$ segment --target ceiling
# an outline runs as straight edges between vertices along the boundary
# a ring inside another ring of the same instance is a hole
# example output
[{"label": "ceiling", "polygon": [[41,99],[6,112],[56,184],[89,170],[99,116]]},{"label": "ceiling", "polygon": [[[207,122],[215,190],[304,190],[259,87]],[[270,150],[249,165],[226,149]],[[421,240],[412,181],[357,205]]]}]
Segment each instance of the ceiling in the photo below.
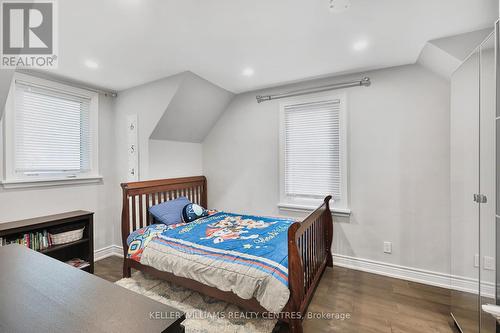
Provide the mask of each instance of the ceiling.
[{"label": "ceiling", "polygon": [[[59,68],[56,74],[101,87],[119,91],[184,71],[191,71],[223,88],[236,93],[303,79],[359,71],[411,63],[415,62],[426,41],[438,38],[484,28],[493,24],[498,15],[498,0],[351,0],[351,9],[341,13],[331,13],[328,0],[215,0],[65,0],[59,2]],[[354,51],[353,44],[365,40],[368,46],[362,51]],[[87,60],[96,61],[98,68],[90,69],[84,65]],[[254,74],[248,77],[241,74],[245,68],[253,68]]]}]

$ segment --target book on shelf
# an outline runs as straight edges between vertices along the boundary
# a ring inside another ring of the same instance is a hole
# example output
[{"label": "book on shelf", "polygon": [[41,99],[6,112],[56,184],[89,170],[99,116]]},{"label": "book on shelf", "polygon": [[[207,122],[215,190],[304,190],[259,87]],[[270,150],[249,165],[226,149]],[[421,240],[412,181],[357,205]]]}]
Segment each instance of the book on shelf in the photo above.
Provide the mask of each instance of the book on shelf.
[{"label": "book on shelf", "polygon": [[44,250],[52,246],[51,240],[49,234],[46,229],[42,231],[34,232],[17,235],[13,237],[0,237],[0,246],[11,244],[19,244],[25,246],[29,248],[37,251]]},{"label": "book on shelf", "polygon": [[86,261],[82,259],[78,258],[74,258],[72,259],[66,262],[66,263],[76,268],[81,268],[79,269],[86,267],[90,265],[89,262]]}]

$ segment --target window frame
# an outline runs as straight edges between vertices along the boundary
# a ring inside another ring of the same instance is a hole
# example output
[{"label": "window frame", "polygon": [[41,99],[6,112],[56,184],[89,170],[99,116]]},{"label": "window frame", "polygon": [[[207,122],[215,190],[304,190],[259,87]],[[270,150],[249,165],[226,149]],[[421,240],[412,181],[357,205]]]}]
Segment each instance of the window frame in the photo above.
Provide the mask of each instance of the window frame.
[{"label": "window frame", "polygon": [[[98,112],[99,94],[95,92],[25,74],[16,72],[13,77],[5,106],[5,111],[2,119],[4,170],[1,183],[5,188],[28,187],[36,186],[59,185],[78,183],[99,182],[102,178],[99,173],[98,132]],[[64,93],[78,95],[90,99],[89,110],[90,152],[89,160],[90,170],[86,172],[78,172],[52,175],[48,174],[29,175],[17,173],[15,169],[16,151],[15,125],[16,111],[16,81],[37,86]]]},{"label": "window frame", "polygon": [[285,190],[285,107],[297,104],[306,103],[318,102],[326,100],[340,100],[340,152],[341,194],[340,200],[330,201],[332,214],[343,216],[349,216],[351,213],[349,202],[349,186],[348,181],[349,177],[348,160],[348,130],[347,107],[347,97],[345,92],[331,92],[321,93],[311,95],[288,98],[279,103],[279,181],[280,201],[278,205],[280,209],[289,211],[310,212],[317,208],[324,200],[319,199],[291,196],[287,196]]}]

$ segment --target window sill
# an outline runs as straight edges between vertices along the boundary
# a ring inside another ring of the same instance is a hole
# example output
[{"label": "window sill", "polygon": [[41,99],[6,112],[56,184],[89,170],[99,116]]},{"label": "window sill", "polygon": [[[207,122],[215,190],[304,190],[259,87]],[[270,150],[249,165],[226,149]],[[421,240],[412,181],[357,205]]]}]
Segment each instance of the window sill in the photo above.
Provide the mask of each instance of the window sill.
[{"label": "window sill", "polygon": [[0,182],[5,189],[27,188],[32,187],[62,186],[65,185],[81,184],[98,183],[102,181],[103,177],[101,176],[88,176],[90,177],[72,178],[43,179],[31,180],[21,180],[17,179],[13,180],[5,180]]},{"label": "window sill", "polygon": [[[280,209],[288,211],[303,212],[312,212],[319,207],[315,206],[305,205],[286,203],[279,203],[278,206]],[[349,217],[351,214],[351,210],[349,209],[337,208],[330,208],[333,216]]]}]

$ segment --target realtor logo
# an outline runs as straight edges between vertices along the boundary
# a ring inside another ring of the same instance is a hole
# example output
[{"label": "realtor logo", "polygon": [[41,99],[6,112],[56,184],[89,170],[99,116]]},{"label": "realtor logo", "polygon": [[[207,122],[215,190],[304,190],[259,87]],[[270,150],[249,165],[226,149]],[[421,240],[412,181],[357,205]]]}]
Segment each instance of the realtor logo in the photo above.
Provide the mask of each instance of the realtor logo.
[{"label": "realtor logo", "polygon": [[38,0],[29,2],[13,1],[1,1],[2,32],[1,67],[14,68],[57,68],[56,41],[56,21],[55,2],[52,0]]}]

